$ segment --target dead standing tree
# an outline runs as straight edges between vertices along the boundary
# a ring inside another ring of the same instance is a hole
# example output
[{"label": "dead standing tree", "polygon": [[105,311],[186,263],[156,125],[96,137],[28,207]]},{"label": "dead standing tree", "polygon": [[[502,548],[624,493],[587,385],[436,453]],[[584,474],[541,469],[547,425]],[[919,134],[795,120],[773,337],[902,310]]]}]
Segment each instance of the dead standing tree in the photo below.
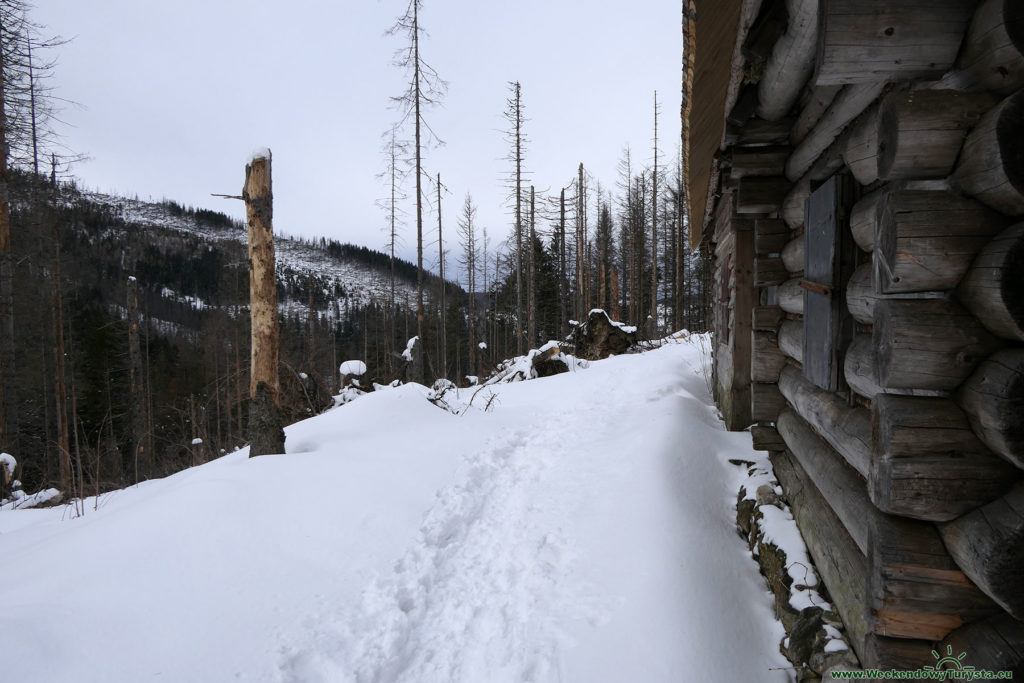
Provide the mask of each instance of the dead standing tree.
[{"label": "dead standing tree", "polygon": [[278,372],[279,356],[279,340],[273,235],[272,230],[273,201],[271,175],[271,153],[266,150],[256,154],[247,166],[242,196],[246,206],[250,273],[251,345],[250,420],[249,424],[250,456],[284,453],[285,436],[278,401],[280,385]]}]

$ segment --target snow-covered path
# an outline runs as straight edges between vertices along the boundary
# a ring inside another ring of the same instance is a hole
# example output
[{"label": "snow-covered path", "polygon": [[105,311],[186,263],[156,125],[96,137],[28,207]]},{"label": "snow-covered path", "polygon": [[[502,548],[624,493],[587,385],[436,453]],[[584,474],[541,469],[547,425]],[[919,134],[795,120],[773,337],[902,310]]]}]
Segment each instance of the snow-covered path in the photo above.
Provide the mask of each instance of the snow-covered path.
[{"label": "snow-covered path", "polygon": [[[32,680],[121,680],[209,680],[408,682],[601,681],[788,680],[767,590],[734,527],[734,503],[740,472],[726,461],[749,453],[749,435],[725,433],[709,404],[696,345],[680,342],[650,353],[609,359],[568,375],[496,387],[492,410],[453,416],[430,406],[413,386],[376,393],[289,429],[289,456],[246,460],[236,456],[113,497],[106,507],[82,520],[59,523],[52,511],[30,512],[38,523],[0,536],[0,553],[13,548],[34,573],[0,570],[0,604],[24,605],[24,593],[67,590],[63,575],[42,563],[70,546],[105,567],[83,589],[101,597],[55,616],[28,611],[21,622],[32,627],[13,640],[0,635],[0,658],[22,660],[12,643],[44,638],[49,647],[76,632],[87,639],[50,662],[52,675]],[[166,567],[145,577],[170,591],[154,596],[134,588],[137,579],[80,539],[82,532],[120,536],[154,532],[151,518],[184,497],[199,529],[216,518],[228,545],[178,537],[174,549],[148,542],[147,552],[166,554]],[[180,607],[226,615],[239,626],[198,640],[185,622],[161,627],[175,647],[138,638],[145,614],[172,620]],[[276,512],[234,496],[194,496],[210,486],[265,496],[270,485],[295,492]],[[104,620],[114,632],[97,637],[82,627],[97,610],[126,618]],[[0,615],[0,634],[20,627],[9,615]]]}]

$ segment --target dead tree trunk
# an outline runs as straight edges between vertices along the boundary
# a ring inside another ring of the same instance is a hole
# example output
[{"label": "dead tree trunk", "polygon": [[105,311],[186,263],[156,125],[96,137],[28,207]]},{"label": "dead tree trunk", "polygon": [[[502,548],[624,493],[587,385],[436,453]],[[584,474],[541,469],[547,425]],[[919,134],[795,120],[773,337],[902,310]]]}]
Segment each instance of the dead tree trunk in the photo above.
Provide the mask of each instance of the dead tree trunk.
[{"label": "dead tree trunk", "polygon": [[284,452],[285,435],[278,405],[279,385],[279,340],[272,223],[273,205],[271,173],[271,155],[267,150],[265,155],[254,157],[246,167],[246,177],[242,195],[246,205],[250,270],[251,341],[250,422],[249,426],[250,456]]}]

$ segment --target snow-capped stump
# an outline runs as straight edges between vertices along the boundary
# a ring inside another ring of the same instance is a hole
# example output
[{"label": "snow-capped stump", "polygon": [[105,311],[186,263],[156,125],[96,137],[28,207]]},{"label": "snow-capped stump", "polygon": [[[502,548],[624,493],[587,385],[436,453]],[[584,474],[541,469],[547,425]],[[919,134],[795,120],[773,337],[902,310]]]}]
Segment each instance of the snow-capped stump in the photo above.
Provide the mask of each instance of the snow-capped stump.
[{"label": "snow-capped stump", "polygon": [[15,469],[17,465],[15,458],[7,452],[0,452],[0,498],[4,498],[13,479]]},{"label": "snow-capped stump", "polygon": [[574,355],[579,358],[590,360],[606,359],[609,355],[624,353],[637,342],[637,331],[635,327],[612,321],[603,309],[592,309],[586,321],[576,326],[571,332],[570,339],[574,347]]},{"label": "snow-capped stump", "polygon": [[341,386],[344,387],[350,384],[354,384],[358,386],[359,382],[356,378],[360,377],[366,373],[367,368],[365,362],[358,360],[350,360],[342,363],[339,368],[339,372],[341,377]]},{"label": "snow-capped stump", "polygon": [[550,341],[544,345],[533,355],[531,363],[533,370],[537,377],[546,377],[568,372],[569,368],[556,341]]}]

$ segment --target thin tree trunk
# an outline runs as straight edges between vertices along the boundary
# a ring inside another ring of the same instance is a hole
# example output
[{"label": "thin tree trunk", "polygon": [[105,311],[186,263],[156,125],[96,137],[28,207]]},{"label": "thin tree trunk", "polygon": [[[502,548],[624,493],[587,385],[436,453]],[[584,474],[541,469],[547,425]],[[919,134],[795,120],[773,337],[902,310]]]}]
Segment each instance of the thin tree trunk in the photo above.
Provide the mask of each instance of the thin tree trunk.
[{"label": "thin tree trunk", "polygon": [[527,346],[532,348],[538,343],[537,332],[537,303],[535,249],[534,245],[535,239],[535,188],[531,184],[530,191],[530,205],[528,259],[528,335]]},{"label": "thin tree trunk", "polygon": [[445,280],[445,263],[443,239],[442,224],[441,191],[441,175],[437,173],[437,201],[438,223],[439,271],[440,278],[439,307],[439,326],[440,348],[438,367],[438,377],[447,379],[447,346]]}]

